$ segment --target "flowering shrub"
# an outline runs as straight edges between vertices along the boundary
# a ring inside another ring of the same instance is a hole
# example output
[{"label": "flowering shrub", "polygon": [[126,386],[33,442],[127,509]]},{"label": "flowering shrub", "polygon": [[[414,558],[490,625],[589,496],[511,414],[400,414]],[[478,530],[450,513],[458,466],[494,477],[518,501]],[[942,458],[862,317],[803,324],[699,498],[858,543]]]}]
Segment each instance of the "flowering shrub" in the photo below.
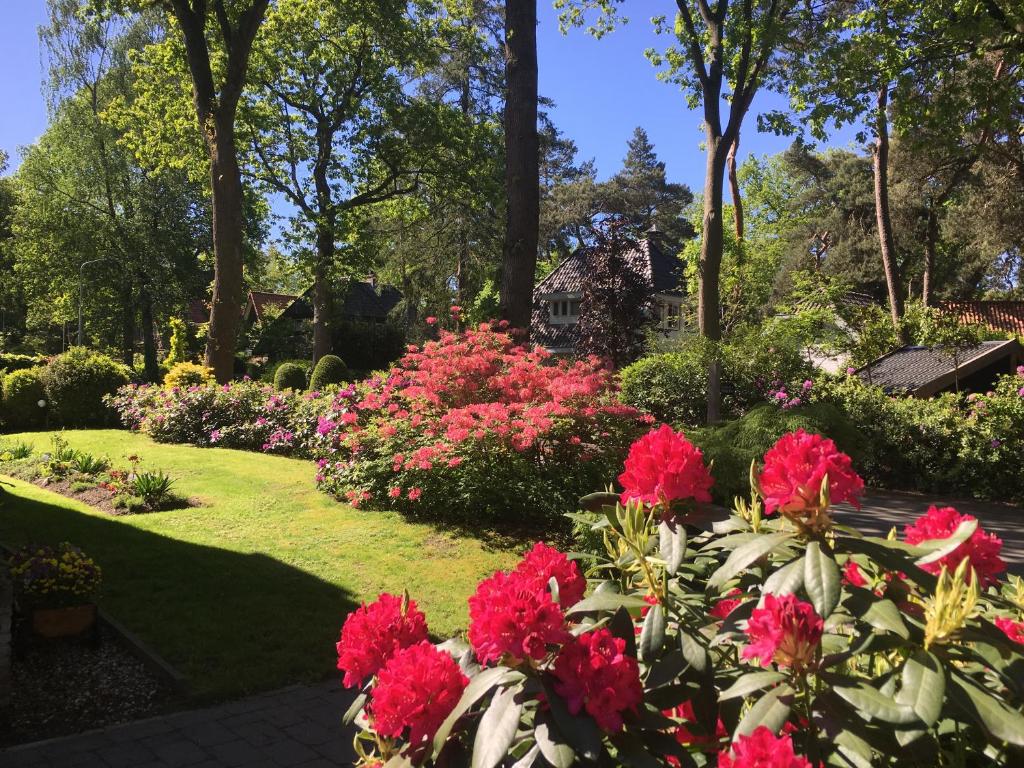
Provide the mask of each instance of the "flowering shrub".
[{"label": "flowering shrub", "polygon": [[98,592],[101,582],[101,568],[75,545],[65,542],[57,546],[28,545],[14,552],[9,559],[10,571],[16,595],[28,604],[38,607],[60,607],[87,603]]},{"label": "flowering shrub", "polygon": [[[392,652],[379,674],[367,681],[345,719],[356,724],[359,765],[527,766],[588,764],[805,768],[827,764],[856,766],[1019,765],[1024,757],[1024,692],[1019,671],[1024,663],[1024,580],[1000,583],[999,540],[981,533],[976,520],[933,510],[907,529],[906,540],[867,538],[830,522],[829,505],[842,495],[855,501],[861,486],[847,459],[820,437],[803,434],[784,437],[755,470],[754,492],[707,528],[694,526],[708,510],[691,496],[681,503],[675,493],[593,494],[583,502],[601,508],[602,549],[588,560],[588,590],[582,592],[580,564],[539,543],[514,570],[487,578],[470,601],[469,643],[455,638],[435,647],[424,641]],[[699,454],[685,451],[684,436],[660,430],[634,446],[636,455],[650,456],[652,443],[665,449],[657,487],[690,490]],[[795,455],[788,477],[803,477],[794,496],[801,504],[767,504],[762,488],[782,456]],[[362,679],[361,664],[338,659],[343,670]],[[342,630],[365,622],[357,611]],[[792,443],[806,444],[793,454],[785,452]]]},{"label": "flowering shrub", "polygon": [[315,451],[320,465],[318,479],[322,488],[357,505],[425,512],[467,522],[504,521],[514,513],[516,524],[530,516],[549,520],[574,504],[577,497],[602,482],[620,464],[629,445],[651,419],[617,401],[610,373],[595,360],[554,362],[542,349],[528,350],[516,344],[511,335],[486,323],[461,333],[440,331],[438,339],[410,350],[387,375],[363,383],[355,401],[338,402],[318,425],[323,440]]}]

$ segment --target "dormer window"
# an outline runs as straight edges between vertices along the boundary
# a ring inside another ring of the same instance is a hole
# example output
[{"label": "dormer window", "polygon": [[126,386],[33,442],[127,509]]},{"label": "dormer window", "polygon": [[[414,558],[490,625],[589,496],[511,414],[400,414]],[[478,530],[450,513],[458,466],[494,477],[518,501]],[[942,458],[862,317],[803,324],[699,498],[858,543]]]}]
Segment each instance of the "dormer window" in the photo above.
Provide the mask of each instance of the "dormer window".
[{"label": "dormer window", "polygon": [[574,324],[578,322],[580,310],[581,298],[577,296],[568,294],[561,296],[554,296],[549,301],[549,316],[551,324]]}]

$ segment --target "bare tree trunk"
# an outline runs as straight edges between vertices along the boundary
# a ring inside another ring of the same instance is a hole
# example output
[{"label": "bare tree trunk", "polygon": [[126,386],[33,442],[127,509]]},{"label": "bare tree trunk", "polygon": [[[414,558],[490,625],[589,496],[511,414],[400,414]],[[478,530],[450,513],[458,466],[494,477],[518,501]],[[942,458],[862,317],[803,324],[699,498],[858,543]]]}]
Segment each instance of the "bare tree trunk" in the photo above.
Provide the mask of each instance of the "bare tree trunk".
[{"label": "bare tree trunk", "polygon": [[[707,162],[703,200],[703,216],[701,250],[699,260],[698,309],[699,330],[702,336],[717,344],[721,339],[721,317],[719,289],[721,264],[724,244],[723,217],[723,190],[726,160],[721,136],[715,136],[708,128],[706,156]],[[717,359],[717,348],[716,357],[709,365],[707,403],[707,420],[709,424],[717,424],[721,419],[721,366]]]},{"label": "bare tree trunk", "polygon": [[503,250],[503,266],[500,303],[500,314],[514,328],[529,330],[539,234],[539,151],[537,127],[538,74],[536,38],[537,0],[506,0],[505,26],[506,86],[506,101],[504,113],[506,160],[505,178],[506,190],[506,223]]},{"label": "bare tree trunk", "polygon": [[123,280],[120,287],[122,316],[122,338],[121,345],[122,361],[127,367],[132,367],[134,363],[135,310],[135,306],[132,296],[132,287],[130,281]]},{"label": "bare tree trunk", "polygon": [[334,243],[333,231],[329,232],[322,228],[317,233],[317,251],[312,298],[314,315],[313,322],[313,364],[332,351],[332,325],[333,303],[331,287],[329,283],[328,269],[333,259]]},{"label": "bare tree trunk", "polygon": [[734,212],[734,230],[737,241],[742,243],[744,236],[744,218],[742,198],[737,176],[737,167],[736,158],[739,146],[739,132],[730,146],[727,158],[728,177]]},{"label": "bare tree trunk", "polygon": [[938,217],[934,207],[929,207],[925,244],[925,255],[923,275],[922,302],[925,306],[931,306],[933,298],[932,294],[933,290],[934,272],[936,262],[939,227],[938,226]]},{"label": "bare tree trunk", "polygon": [[157,359],[156,340],[157,328],[154,320],[152,299],[147,286],[143,283],[139,293],[139,297],[143,342],[144,371],[146,380],[152,383],[158,382],[161,378]]},{"label": "bare tree trunk", "polygon": [[907,344],[907,334],[901,323],[904,312],[904,306],[901,281],[896,257],[889,201],[888,185],[889,134],[887,117],[888,95],[888,83],[884,83],[877,93],[876,134],[873,157],[874,190],[877,228],[880,242],[880,251],[887,285],[890,309],[893,325],[902,343]]},{"label": "bare tree trunk", "polygon": [[233,378],[236,342],[241,321],[243,284],[243,242],[245,235],[243,208],[243,191],[234,138],[233,120],[227,125],[220,124],[228,121],[217,120],[213,135],[208,141],[212,195],[213,241],[215,256],[215,268],[213,296],[205,359],[205,364],[212,369],[218,382],[225,383]]}]

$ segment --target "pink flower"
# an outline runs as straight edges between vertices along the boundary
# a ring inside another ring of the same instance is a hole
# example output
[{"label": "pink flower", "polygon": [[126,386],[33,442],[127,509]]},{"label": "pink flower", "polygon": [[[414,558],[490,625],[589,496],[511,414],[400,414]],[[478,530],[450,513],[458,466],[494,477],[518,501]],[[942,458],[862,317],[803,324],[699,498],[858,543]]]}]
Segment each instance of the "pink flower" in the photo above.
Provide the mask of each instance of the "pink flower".
[{"label": "pink flower", "polygon": [[1001,617],[997,617],[994,621],[997,627],[1012,641],[1019,644],[1024,644],[1024,622],[1014,621],[1008,618]]},{"label": "pink flower", "polygon": [[585,710],[603,730],[614,733],[620,731],[623,725],[623,713],[635,712],[643,700],[643,691],[640,681],[637,660],[624,654],[626,644],[623,639],[613,636],[606,627],[595,631],[582,634],[564,646],[554,664],[555,691],[566,700],[569,711],[575,715]]},{"label": "pink flower", "polygon": [[737,606],[743,602],[742,592],[739,588],[734,588],[723,598],[718,600],[709,612],[711,616],[724,620]]},{"label": "pink flower", "polygon": [[781,667],[807,668],[813,662],[823,631],[823,620],[814,610],[812,605],[797,598],[791,594],[778,597],[771,594],[765,594],[762,608],[755,609],[747,623],[746,632],[750,642],[743,650],[742,657],[746,659],[757,658],[761,666],[768,667],[773,661]]},{"label": "pink flower", "polygon": [[617,478],[624,489],[621,499],[624,504],[633,499],[652,506],[659,504],[669,505],[673,502],[688,499],[700,502],[711,502],[709,491],[714,481],[704,464],[702,452],[685,438],[682,433],[677,433],[667,425],[663,425],[657,430],[653,430],[633,443],[625,462],[624,472]]},{"label": "pink flower", "polygon": [[[970,559],[970,566],[978,576],[983,588],[998,582],[998,575],[1005,571],[1006,565],[1000,556],[1003,541],[994,535],[983,532],[979,526],[970,537],[951,552],[935,562],[922,565],[922,569],[936,575],[944,565],[949,571],[954,571],[964,559]],[[949,538],[962,522],[976,520],[973,516],[959,514],[954,507],[939,508],[932,504],[924,516],[920,517],[911,525],[905,527],[904,537],[908,544],[918,544],[927,540]]]},{"label": "pink flower", "polygon": [[562,607],[567,608],[582,600],[586,587],[586,582],[576,562],[569,560],[565,554],[541,542],[537,542],[512,572],[524,578],[533,578],[541,588],[548,588],[549,581],[554,577],[559,589],[559,602]]},{"label": "pink flower", "polygon": [[863,489],[863,480],[852,470],[850,457],[838,450],[832,440],[799,429],[780,438],[764,457],[764,467],[759,477],[759,482],[764,499],[766,512],[770,514],[779,511],[788,516],[811,516],[819,512],[821,487],[824,477],[828,475],[830,503],[850,502],[859,508],[859,496]]},{"label": "pink flower", "polygon": [[787,734],[777,738],[766,726],[759,726],[751,734],[740,736],[731,744],[731,749],[720,752],[718,758],[718,768],[813,768],[812,764],[804,757],[795,753],[791,737]]},{"label": "pink flower", "polygon": [[432,316],[428,316],[425,320],[426,324],[431,325],[435,325],[438,321],[436,317]]},{"label": "pink flower", "polygon": [[865,587],[869,584],[861,571],[858,565],[854,560],[850,559],[845,563],[843,571],[843,582],[849,585],[857,587]]},{"label": "pink flower", "polygon": [[418,500],[422,495],[422,489],[418,487],[412,487],[408,492],[407,496],[409,500],[414,501]]},{"label": "pink flower", "polygon": [[388,496],[391,498],[399,498],[402,492],[400,487],[396,486],[392,486],[388,491]]},{"label": "pink flower", "polygon": [[548,654],[548,646],[563,643],[569,639],[561,609],[553,600],[545,582],[530,574],[498,572],[478,585],[476,592],[468,599],[470,619],[468,638],[480,662],[484,664],[501,659],[506,654],[516,660],[533,659],[540,660]]},{"label": "pink flower", "polygon": [[407,754],[415,754],[430,743],[438,729],[455,707],[469,681],[449,654],[439,650],[425,640],[397,652],[383,667],[372,690],[369,710],[374,730],[381,736],[395,738],[404,737],[408,743]]},{"label": "pink flower", "polygon": [[336,646],[338,655],[337,668],[345,672],[343,683],[345,687],[359,686],[369,677],[375,674],[395,652],[427,638],[427,627],[424,614],[417,609],[415,601],[409,600],[403,613],[402,598],[382,592],[374,603],[364,604],[349,615],[343,626],[340,639]]}]

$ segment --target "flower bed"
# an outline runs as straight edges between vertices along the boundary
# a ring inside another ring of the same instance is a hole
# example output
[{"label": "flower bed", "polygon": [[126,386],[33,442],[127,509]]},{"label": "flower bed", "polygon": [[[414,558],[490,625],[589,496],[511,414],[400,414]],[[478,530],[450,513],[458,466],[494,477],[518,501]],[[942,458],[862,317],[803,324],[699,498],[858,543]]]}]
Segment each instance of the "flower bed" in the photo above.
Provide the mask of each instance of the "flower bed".
[{"label": "flower bed", "polygon": [[345,686],[361,689],[345,720],[357,726],[355,744],[361,766],[437,765],[485,767],[576,764],[810,768],[822,764],[863,766],[1018,765],[1024,756],[1024,692],[1019,671],[1024,663],[1024,581],[1002,581],[1001,541],[983,532],[973,518],[935,507],[904,530],[904,540],[866,538],[831,521],[832,502],[856,502],[864,485],[848,457],[821,436],[800,432],[785,436],[752,472],[754,493],[708,527],[707,493],[712,481],[699,450],[666,427],[634,443],[619,479],[624,491],[590,496],[604,549],[575,562],[547,545],[537,544],[514,569],[483,580],[469,602],[468,641],[456,638],[435,646],[427,639],[426,618],[411,599],[387,595],[349,615],[337,647]]}]

